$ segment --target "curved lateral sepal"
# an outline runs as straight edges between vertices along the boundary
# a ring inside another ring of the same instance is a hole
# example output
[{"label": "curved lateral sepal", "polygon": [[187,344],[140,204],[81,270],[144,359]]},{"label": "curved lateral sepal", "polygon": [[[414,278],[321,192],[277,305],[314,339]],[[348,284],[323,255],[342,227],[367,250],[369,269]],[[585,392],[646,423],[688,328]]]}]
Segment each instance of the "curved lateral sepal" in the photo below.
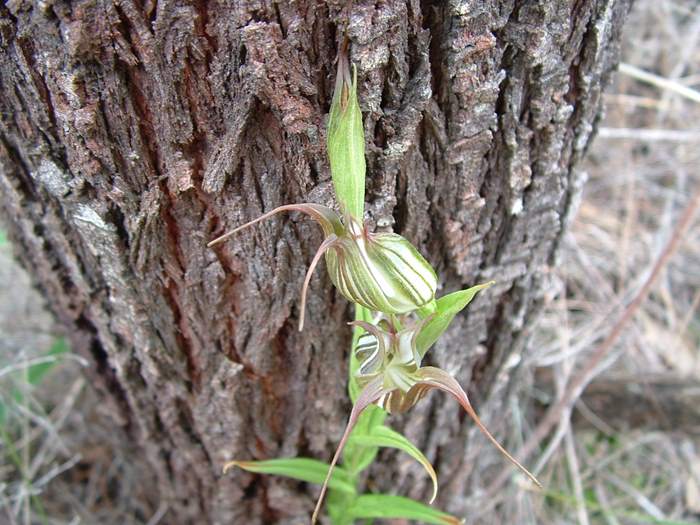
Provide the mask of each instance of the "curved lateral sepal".
[{"label": "curved lateral sepal", "polygon": [[493,436],[481,421],[471,404],[465,392],[457,381],[449,374],[443,370],[435,367],[423,367],[416,374],[418,381],[417,386],[435,388],[439,389],[450,394],[458,401],[480,430],[509,461],[519,469],[536,485],[540,488],[543,488],[541,484],[534,475],[530,472],[512,456],[505,449]]},{"label": "curved lateral sepal", "polygon": [[380,398],[386,391],[383,386],[382,378],[378,377],[365,386],[358,396],[354,404],[347,424],[345,430],[331,462],[326,478],[322,486],[311,521],[312,525],[316,523],[332,472],[341,454],[351,432],[357,422],[359,416],[366,408]]},{"label": "curved lateral sepal", "polygon": [[316,266],[325,252],[337,242],[338,238],[335,234],[330,234],[322,243],[319,247],[307,271],[302,289],[300,311],[300,317],[298,330],[300,333],[303,329],[305,317],[305,312],[307,291],[310,283],[310,280]]},{"label": "curved lateral sepal", "polygon": [[208,243],[206,247],[211,247],[227,239],[233,235],[255,224],[282,212],[289,211],[297,211],[308,214],[323,228],[326,237],[334,233],[339,236],[343,233],[344,229],[339,216],[335,211],[329,208],[318,204],[310,203],[302,203],[298,204],[282,205],[216,238]]}]

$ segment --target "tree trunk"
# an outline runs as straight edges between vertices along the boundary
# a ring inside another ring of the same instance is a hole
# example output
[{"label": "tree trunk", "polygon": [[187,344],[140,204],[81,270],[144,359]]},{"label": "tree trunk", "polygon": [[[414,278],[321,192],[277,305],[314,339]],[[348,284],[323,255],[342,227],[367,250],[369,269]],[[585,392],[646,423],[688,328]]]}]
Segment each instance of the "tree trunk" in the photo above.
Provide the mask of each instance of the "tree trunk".
[{"label": "tree trunk", "polygon": [[[494,432],[504,434],[503,418],[496,418],[516,357],[520,356],[544,298],[559,243],[575,208],[584,177],[576,168],[591,139],[604,85],[615,62],[621,26],[629,6],[627,0],[529,1],[358,1],[230,2],[156,0],[10,0],[0,10],[2,208],[20,258],[46,296],[53,312],[71,333],[75,350],[92,358],[91,376],[113,404],[114,417],[141,447],[158,480],[161,496],[170,506],[167,523],[291,523],[308,516],[318,489],[278,478],[220,472],[226,460],[302,455],[328,460],[350,412],[346,389],[350,305],[333,290],[323,268],[312,279],[305,332],[296,332],[299,294],[306,267],[322,237],[317,225],[296,215],[274,218],[210,250],[207,240],[285,202],[334,203],[324,141],[338,45],[347,29],[352,60],[357,66],[367,142],[367,219],[372,227],[394,229],[415,243],[439,272],[442,293],[495,278],[499,282],[479,297],[431,353],[430,360],[456,374]],[[502,460],[484,454],[485,441],[469,441],[474,426],[458,418],[459,406],[434,393],[402,418],[390,418],[433,460],[443,485],[438,505],[459,514],[466,498]],[[419,469],[391,453],[370,474],[373,486],[420,499],[430,490]]]}]

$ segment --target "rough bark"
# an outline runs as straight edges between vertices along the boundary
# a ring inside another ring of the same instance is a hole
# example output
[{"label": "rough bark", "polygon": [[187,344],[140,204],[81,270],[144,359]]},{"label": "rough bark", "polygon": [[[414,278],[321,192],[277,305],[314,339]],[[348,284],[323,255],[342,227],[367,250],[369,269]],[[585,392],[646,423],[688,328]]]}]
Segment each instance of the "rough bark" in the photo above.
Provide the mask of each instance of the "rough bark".
[{"label": "rough bark", "polygon": [[[548,275],[584,180],[577,166],[592,136],[602,90],[615,60],[621,25],[628,8],[628,0],[528,1],[357,1],[348,10],[343,1],[235,2],[128,0],[10,1],[0,8],[1,178],[3,209],[21,260],[31,271],[58,319],[70,330],[75,349],[93,358],[92,378],[102,385],[116,418],[142,446],[170,506],[169,523],[277,523],[308,515],[316,491],[291,482],[236,472],[223,476],[220,467],[228,460],[303,454],[326,459],[337,441],[349,410],[345,387],[350,307],[331,287],[323,269],[312,280],[305,332],[297,334],[298,296],[305,269],[322,236],[314,224],[295,216],[274,219],[211,251],[204,243],[218,234],[280,204],[306,201],[333,204],[324,144],[336,49],[346,27],[351,43],[351,59],[357,64],[367,140],[369,223],[380,228],[392,227],[418,245],[441,274],[442,293],[492,278],[499,282],[472,305],[432,353],[432,360],[457,375],[497,434],[504,430],[495,414],[511,373],[506,364],[521,354],[548,287]],[[469,438],[473,427],[458,417],[459,407],[434,393],[405,419],[393,419],[434,461],[444,486],[438,504],[459,514],[469,493],[497,463]],[[429,490],[419,470],[401,461],[372,471],[373,484],[421,499]]]}]

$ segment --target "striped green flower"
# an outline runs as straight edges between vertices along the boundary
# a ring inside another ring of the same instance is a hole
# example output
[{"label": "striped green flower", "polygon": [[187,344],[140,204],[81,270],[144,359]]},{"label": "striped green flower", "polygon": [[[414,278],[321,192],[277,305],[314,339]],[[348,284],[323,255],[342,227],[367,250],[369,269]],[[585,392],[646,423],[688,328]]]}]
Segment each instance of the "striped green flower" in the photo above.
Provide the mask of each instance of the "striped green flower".
[{"label": "striped green flower", "polygon": [[312,518],[312,524],[318,515],[332,471],[361,412],[372,404],[377,404],[390,413],[401,413],[411,408],[432,389],[442,390],[456,399],[481,431],[505,457],[531,479],[537,486],[541,486],[538,480],[508,452],[493,436],[481,421],[460,384],[447,372],[437,367],[421,366],[421,355],[416,344],[422,330],[429,327],[432,316],[415,323],[405,316],[398,318],[394,316],[379,316],[372,324],[361,320],[350,323],[366,331],[357,339],[354,349],[359,365],[356,374],[357,382],[362,388],[353,407],[347,426],[332,460]]},{"label": "striped green flower", "polygon": [[400,235],[392,233],[372,233],[348,214],[343,219],[332,209],[316,204],[307,203],[281,206],[215,239],[208,246],[221,242],[233,234],[264,219],[283,211],[300,211],[309,215],[320,224],[326,237],[314,257],[307,272],[302,291],[300,322],[299,329],[303,329],[306,294],[312,274],[322,255],[325,255],[329,275],[333,283],[346,298],[371,310],[388,314],[403,314],[414,311],[433,301],[437,285],[437,277],[435,271],[410,242]]},{"label": "striped green flower", "polygon": [[416,310],[432,301],[437,287],[437,276],[432,267],[408,240],[396,233],[372,233],[350,216],[346,216],[346,234],[338,239],[326,255],[328,271],[332,281],[342,294],[350,300],[371,310],[388,314],[403,314]]}]

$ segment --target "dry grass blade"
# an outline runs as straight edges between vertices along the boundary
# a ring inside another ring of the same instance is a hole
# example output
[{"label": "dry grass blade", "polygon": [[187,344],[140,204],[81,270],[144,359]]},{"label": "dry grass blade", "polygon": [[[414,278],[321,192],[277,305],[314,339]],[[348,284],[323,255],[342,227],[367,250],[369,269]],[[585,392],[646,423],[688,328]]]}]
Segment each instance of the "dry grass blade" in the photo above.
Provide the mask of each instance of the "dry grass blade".
[{"label": "dry grass blade", "polygon": [[636,79],[666,90],[673,92],[694,102],[700,103],[700,92],[672,80],[650,73],[630,64],[622,63],[619,66],[619,72]]},{"label": "dry grass blade", "polygon": [[612,484],[631,496],[644,511],[655,519],[661,521],[666,519],[666,517],[662,511],[648,498],[637,489],[624,480],[612,474],[605,474],[604,477]]},{"label": "dry grass blade", "polygon": [[[656,261],[650,274],[637,294],[624,311],[607,336],[593,352],[587,360],[585,364],[568,385],[564,394],[556,403],[549,408],[545,415],[517,454],[519,458],[528,458],[555,425],[570,414],[573,405],[591,378],[592,374],[601,362],[606,358],[624,329],[637,312],[639,308],[660,276],[662,270],[678,248],[694,217],[700,205],[700,189],[693,196],[679,219],[672,236]],[[499,492],[509,477],[509,472],[503,472],[488,489],[489,495],[494,495]]]},{"label": "dry grass blade", "polygon": [[664,141],[684,143],[700,143],[700,132],[681,130],[659,129],[621,128],[614,128],[602,127],[599,130],[599,138],[650,141]]},{"label": "dry grass blade", "polygon": [[565,444],[567,461],[574,491],[574,495],[576,500],[577,514],[579,525],[590,525],[590,521],[588,515],[585,503],[584,491],[580,473],[579,461],[576,453],[573,434],[570,427],[565,436]]}]

